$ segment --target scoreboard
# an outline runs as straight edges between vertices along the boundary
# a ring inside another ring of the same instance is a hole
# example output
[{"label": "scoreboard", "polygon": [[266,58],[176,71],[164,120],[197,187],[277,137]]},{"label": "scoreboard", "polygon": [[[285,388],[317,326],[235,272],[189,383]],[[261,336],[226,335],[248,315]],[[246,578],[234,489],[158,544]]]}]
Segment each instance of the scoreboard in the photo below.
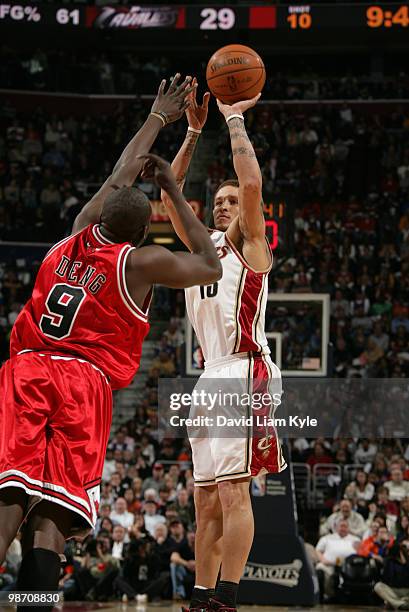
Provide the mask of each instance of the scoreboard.
[{"label": "scoreboard", "polygon": [[409,28],[409,4],[400,3],[376,4],[318,4],[296,3],[284,6],[272,6],[260,5],[215,7],[210,5],[178,6],[159,5],[109,6],[100,7],[92,6],[58,6],[39,4],[20,4],[12,2],[0,4],[0,23],[70,27],[75,28],[110,29],[142,29],[149,28],[201,30],[205,32],[236,30],[276,30],[292,32],[316,31],[327,28],[355,28],[379,31],[391,29],[396,30]]},{"label": "scoreboard", "polygon": [[[273,252],[280,257],[285,256],[292,256],[294,248],[294,211],[295,209],[293,195],[289,193],[265,197],[263,204],[263,211],[265,219],[266,233],[266,237]],[[166,239],[174,235],[174,231],[168,214],[165,205],[159,200],[151,200],[152,214],[150,232],[153,237],[160,235]],[[204,205],[202,201],[194,199],[187,199],[198,218],[204,221],[205,214]],[[212,225],[212,216],[209,210],[206,215],[210,221],[209,225]]]}]

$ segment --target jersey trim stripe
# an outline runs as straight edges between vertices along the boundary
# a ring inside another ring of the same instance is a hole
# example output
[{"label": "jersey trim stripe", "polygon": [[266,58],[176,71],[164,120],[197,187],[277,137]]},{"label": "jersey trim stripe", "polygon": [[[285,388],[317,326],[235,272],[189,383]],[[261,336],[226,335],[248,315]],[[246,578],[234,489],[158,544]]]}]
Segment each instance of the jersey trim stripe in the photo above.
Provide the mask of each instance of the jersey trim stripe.
[{"label": "jersey trim stripe", "polygon": [[94,225],[92,228],[92,232],[95,239],[102,244],[106,246],[108,245],[112,245],[116,244],[116,243],[110,240],[103,235],[100,230],[99,225]]},{"label": "jersey trim stripe", "polygon": [[59,355],[52,353],[48,351],[46,352],[40,351],[36,349],[23,349],[17,353],[17,356],[30,352],[42,357],[49,357],[54,360],[60,360],[71,361],[73,360],[90,365],[93,369],[99,372],[103,377],[105,381],[109,384],[109,377],[99,368],[89,361],[80,357],[68,355]]},{"label": "jersey trim stripe", "polygon": [[259,348],[253,337],[254,323],[257,313],[259,298],[263,285],[263,277],[247,270],[241,301],[239,313],[239,321],[241,336],[238,352],[242,352],[250,350],[258,350]]},{"label": "jersey trim stripe", "polygon": [[117,263],[117,280],[120,297],[131,313],[139,319],[147,323],[147,315],[135,304],[130,295],[126,283],[126,261],[129,254],[134,248],[129,245],[125,245],[120,252]]},{"label": "jersey trim stripe", "polygon": [[257,340],[257,335],[258,325],[261,313],[261,307],[263,300],[266,287],[266,283],[268,276],[266,275],[263,280],[262,287],[258,298],[256,314],[253,321],[252,332],[252,336],[254,340],[260,351],[262,350],[262,346]]},{"label": "jersey trim stripe", "polygon": [[227,243],[233,252],[238,258],[242,264],[242,265],[255,274],[268,274],[271,270],[273,261],[272,256],[271,250],[266,239],[270,256],[270,263],[268,267],[264,270],[260,271],[256,270],[249,265],[242,255],[238,250],[232,241],[226,233],[225,238]]},{"label": "jersey trim stripe", "polygon": [[[287,464],[282,454],[282,449],[280,444],[276,427],[272,425],[275,435],[276,439],[277,455],[277,464],[279,472],[286,468]],[[269,359],[264,355],[260,356],[267,370],[268,374],[268,393],[269,391],[271,381],[275,378],[272,371],[271,367],[271,363]],[[273,418],[275,414],[276,407],[273,403],[270,409],[269,414],[269,418]]]},{"label": "jersey trim stripe", "polygon": [[0,483],[7,481],[11,478],[14,479],[19,479],[27,484],[36,490],[49,493],[52,493],[56,495],[62,495],[66,497],[74,504],[81,506],[89,512],[89,506],[84,500],[71,494],[63,487],[34,479],[26,475],[25,473],[18,470],[8,470],[0,474]]},{"label": "jersey trim stripe", "polygon": [[234,353],[238,352],[238,346],[240,345],[241,337],[241,331],[239,319],[241,303],[241,297],[244,287],[247,271],[243,266],[241,273],[237,289],[235,304],[235,317],[234,315],[236,326],[236,338],[233,350],[233,354]]}]

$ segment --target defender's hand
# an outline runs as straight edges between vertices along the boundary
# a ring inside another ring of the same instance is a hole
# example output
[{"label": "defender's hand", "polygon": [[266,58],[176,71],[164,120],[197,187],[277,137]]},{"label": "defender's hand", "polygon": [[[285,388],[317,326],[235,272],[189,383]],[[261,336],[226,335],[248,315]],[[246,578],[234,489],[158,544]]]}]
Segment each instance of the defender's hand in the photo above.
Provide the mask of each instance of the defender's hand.
[{"label": "defender's hand", "polygon": [[261,93],[251,99],[238,102],[232,105],[224,104],[217,98],[217,104],[220,111],[226,119],[230,116],[234,114],[243,114],[247,110],[252,107],[256,105],[261,96]]},{"label": "defender's hand", "polygon": [[166,80],[162,80],[158,90],[158,93],[150,112],[163,113],[165,116],[167,124],[173,122],[181,117],[190,104],[189,100],[187,100],[187,96],[194,91],[197,85],[190,85],[192,79],[189,75],[185,79],[179,86],[178,83],[181,76],[178,72],[171,81],[171,82],[167,91],[165,91],[166,84]]},{"label": "defender's hand", "polygon": [[159,156],[152,154],[148,154],[137,157],[145,160],[141,176],[145,179],[153,181],[162,189],[167,192],[178,189],[175,177],[168,162]]},{"label": "defender's hand", "polygon": [[186,114],[189,126],[189,127],[200,130],[202,129],[206,122],[208,114],[208,106],[210,98],[210,93],[208,92],[204,93],[202,104],[198,106],[197,99],[197,80],[195,76],[192,82],[193,90],[187,96],[186,100],[190,102],[190,106],[185,110]]}]

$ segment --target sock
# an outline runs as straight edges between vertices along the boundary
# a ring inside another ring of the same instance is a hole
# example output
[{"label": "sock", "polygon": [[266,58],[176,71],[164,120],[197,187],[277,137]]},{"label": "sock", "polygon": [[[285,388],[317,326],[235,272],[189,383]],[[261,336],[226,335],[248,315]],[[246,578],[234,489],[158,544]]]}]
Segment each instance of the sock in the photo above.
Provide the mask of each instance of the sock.
[{"label": "sock", "polygon": [[[61,564],[59,554],[53,551],[41,548],[32,548],[24,557],[21,564],[16,585],[15,590],[20,591],[57,591],[60,574]],[[36,612],[51,612],[55,605],[47,606],[35,606]],[[21,612],[25,611],[32,612],[31,606],[18,606],[16,611]]]},{"label": "sock", "polygon": [[193,590],[191,599],[190,608],[200,608],[202,604],[207,604],[209,600],[215,593],[214,589],[207,588],[199,586],[195,586]]},{"label": "sock", "polygon": [[237,595],[239,584],[237,583],[226,581],[220,581],[217,586],[215,597],[217,601],[222,603],[229,607],[235,608],[236,606]]}]

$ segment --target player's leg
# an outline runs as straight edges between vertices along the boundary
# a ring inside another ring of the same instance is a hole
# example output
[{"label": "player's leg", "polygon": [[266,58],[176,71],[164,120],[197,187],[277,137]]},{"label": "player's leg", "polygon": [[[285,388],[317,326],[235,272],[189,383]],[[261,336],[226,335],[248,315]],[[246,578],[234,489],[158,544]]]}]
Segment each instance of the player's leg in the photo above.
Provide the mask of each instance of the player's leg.
[{"label": "player's leg", "polygon": [[23,519],[28,498],[24,490],[14,487],[8,487],[0,490],[0,565],[3,563],[8,549],[16,534]]},{"label": "player's leg", "polygon": [[[189,428],[189,439],[191,444],[195,483],[195,507],[197,528],[195,542],[195,554],[196,566],[195,587],[192,594],[190,608],[202,608],[207,606],[210,597],[214,595],[214,590],[218,575],[221,561],[221,554],[220,539],[222,535],[222,516],[215,476],[209,432],[201,430],[196,432]],[[200,482],[205,484],[199,485]]]},{"label": "player's leg", "polygon": [[223,523],[222,510],[219,498],[217,485],[210,486],[195,486],[195,504],[197,529],[195,543],[196,575],[196,585],[192,596],[191,607],[199,607],[200,603],[208,601],[209,595],[213,595],[214,590],[219,572],[221,561],[221,544],[223,532]]},{"label": "player's leg", "polygon": [[[57,591],[61,566],[60,556],[64,551],[65,542],[70,533],[74,516],[72,511],[54,503],[43,500],[35,506],[29,515],[22,542],[23,558],[18,576],[16,588],[21,591]],[[36,609],[44,611],[52,610],[52,606],[45,606]],[[23,605],[17,610],[26,610]]]},{"label": "player's leg", "polygon": [[240,479],[223,481],[218,483],[218,491],[223,517],[222,559],[221,576],[215,596],[215,600],[235,609],[238,586],[252,545],[254,534],[254,522],[250,494],[250,477]]}]

